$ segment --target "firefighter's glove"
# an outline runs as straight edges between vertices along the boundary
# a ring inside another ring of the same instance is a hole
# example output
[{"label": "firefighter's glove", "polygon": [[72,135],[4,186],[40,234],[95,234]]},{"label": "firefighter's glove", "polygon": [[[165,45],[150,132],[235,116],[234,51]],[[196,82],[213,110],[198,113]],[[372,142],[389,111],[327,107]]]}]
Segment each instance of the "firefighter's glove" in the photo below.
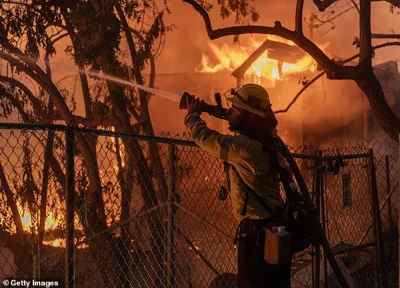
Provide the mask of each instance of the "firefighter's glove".
[{"label": "firefighter's glove", "polygon": [[194,97],[189,99],[189,98],[190,97],[186,98],[187,113],[189,114],[195,112],[197,112],[200,116],[202,112],[201,109],[201,102],[199,99],[199,98]]}]

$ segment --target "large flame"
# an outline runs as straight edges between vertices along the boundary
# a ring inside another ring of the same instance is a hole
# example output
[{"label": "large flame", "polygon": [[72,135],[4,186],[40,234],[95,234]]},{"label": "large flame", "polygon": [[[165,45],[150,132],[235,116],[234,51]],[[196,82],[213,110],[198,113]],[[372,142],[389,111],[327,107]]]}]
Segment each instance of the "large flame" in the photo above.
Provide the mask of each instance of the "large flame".
[{"label": "large flame", "polygon": [[[31,214],[24,209],[21,204],[17,202],[17,206],[19,214],[20,216],[21,214],[21,220],[23,228],[25,231],[29,231],[32,229],[33,225]],[[56,219],[51,211],[47,211],[48,216],[46,217],[45,224],[45,229],[50,229],[56,227],[58,224],[60,219]]]},{"label": "large flame", "polygon": [[[31,214],[27,211],[28,210],[23,208],[21,204],[17,202],[17,206],[19,214],[20,216],[21,214],[21,219],[23,230],[29,232],[38,230],[37,229],[37,219],[33,220]],[[58,226],[61,220],[60,217],[56,217],[51,211],[47,211],[47,216],[45,220],[45,230],[52,229],[53,229]],[[65,243],[63,243],[63,239],[56,239],[49,241],[43,240],[43,244],[48,245],[50,245],[54,247],[65,247]],[[15,232],[15,228],[13,229],[14,231],[12,232]]]},{"label": "large flame", "polygon": [[[218,59],[219,64],[212,65],[209,58],[203,53],[201,63],[196,69],[196,72],[207,72],[212,73],[220,71],[232,71],[239,67],[253,52],[263,44],[263,42],[253,39],[248,47],[238,46],[230,46],[225,44],[221,48],[212,43],[209,44],[214,54]],[[307,55],[300,59],[295,63],[291,63],[281,62],[282,66],[280,68],[278,61],[268,57],[268,50],[266,50],[251,66],[245,73],[246,76],[252,76],[258,78],[263,78],[271,80],[274,84],[276,80],[282,80],[284,76],[290,74],[298,72],[309,71],[313,72],[315,67],[313,58]],[[269,36],[268,39],[270,40],[282,42],[291,46],[296,45],[291,41],[289,41],[277,36]]]},{"label": "large flame", "polygon": [[[23,230],[29,233],[33,231],[36,235],[38,229],[36,216],[33,220],[30,213],[25,209],[22,206],[18,201],[17,206],[19,214],[21,217],[22,226]],[[45,231],[48,231],[52,229],[57,229],[58,226],[66,220],[60,215],[56,215],[50,211],[47,211],[47,216],[45,220]],[[42,244],[60,248],[66,248],[66,240],[63,236],[62,238],[57,238],[49,240],[44,239]],[[81,244],[76,248],[81,249],[89,247],[87,244]],[[80,224],[78,219],[76,217],[75,222],[75,227],[79,227]],[[15,226],[12,230],[14,234],[16,231]],[[77,243],[79,239],[75,239],[75,243]]]}]

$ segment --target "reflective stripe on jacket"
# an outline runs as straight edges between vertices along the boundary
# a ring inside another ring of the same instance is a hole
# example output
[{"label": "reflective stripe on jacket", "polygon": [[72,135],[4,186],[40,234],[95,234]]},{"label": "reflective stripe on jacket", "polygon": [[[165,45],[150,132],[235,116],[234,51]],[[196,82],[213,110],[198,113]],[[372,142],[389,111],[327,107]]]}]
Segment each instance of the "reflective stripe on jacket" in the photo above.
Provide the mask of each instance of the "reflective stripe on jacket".
[{"label": "reflective stripe on jacket", "polygon": [[[279,181],[271,173],[269,157],[262,149],[262,143],[242,135],[225,135],[208,128],[206,124],[200,117],[199,113],[190,113],[185,118],[184,122],[195,143],[202,149],[227,162],[236,168],[237,174],[231,169],[229,169],[230,187],[232,206],[237,219],[240,221],[245,218],[259,219],[269,217],[269,214],[250,193],[248,193],[248,200],[246,215],[241,215],[243,208],[246,195],[247,185],[259,194],[268,206],[273,210],[281,208],[284,204],[279,192]],[[239,181],[238,174],[246,185]]]}]

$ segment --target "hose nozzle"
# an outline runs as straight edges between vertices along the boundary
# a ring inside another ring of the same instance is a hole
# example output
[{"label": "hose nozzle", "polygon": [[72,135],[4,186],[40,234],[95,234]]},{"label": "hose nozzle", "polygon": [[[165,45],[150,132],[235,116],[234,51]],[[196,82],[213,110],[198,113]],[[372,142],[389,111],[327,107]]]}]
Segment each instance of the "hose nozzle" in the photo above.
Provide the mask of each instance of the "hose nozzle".
[{"label": "hose nozzle", "polygon": [[[221,101],[221,97],[220,93],[216,93],[215,96],[216,101],[217,105],[211,105],[202,100],[200,102],[199,108],[201,112],[205,112],[214,117],[221,119],[226,120],[227,114],[227,109],[222,107]],[[195,97],[187,92],[184,92],[180,101],[179,106],[180,109],[187,109],[187,100],[188,98],[189,102],[193,101]]]}]

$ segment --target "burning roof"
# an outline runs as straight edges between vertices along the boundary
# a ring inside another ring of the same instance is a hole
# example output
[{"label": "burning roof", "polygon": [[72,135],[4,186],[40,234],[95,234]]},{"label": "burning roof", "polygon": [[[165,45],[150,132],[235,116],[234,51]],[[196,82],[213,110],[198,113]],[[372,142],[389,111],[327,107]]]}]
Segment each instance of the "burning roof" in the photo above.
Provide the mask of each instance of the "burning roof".
[{"label": "burning roof", "polygon": [[203,54],[201,63],[195,71],[202,72],[207,72],[212,73],[220,71],[232,71],[232,75],[236,78],[240,79],[244,76],[254,76],[260,80],[260,78],[268,79],[271,86],[275,86],[276,80],[282,80],[285,75],[307,71],[313,72],[316,68],[315,62],[310,56],[306,54],[292,42],[276,36],[270,36],[263,42],[253,39],[249,46],[233,46],[225,45],[218,47],[214,44],[209,44],[210,47],[217,59],[218,63],[213,63],[207,55]]}]

